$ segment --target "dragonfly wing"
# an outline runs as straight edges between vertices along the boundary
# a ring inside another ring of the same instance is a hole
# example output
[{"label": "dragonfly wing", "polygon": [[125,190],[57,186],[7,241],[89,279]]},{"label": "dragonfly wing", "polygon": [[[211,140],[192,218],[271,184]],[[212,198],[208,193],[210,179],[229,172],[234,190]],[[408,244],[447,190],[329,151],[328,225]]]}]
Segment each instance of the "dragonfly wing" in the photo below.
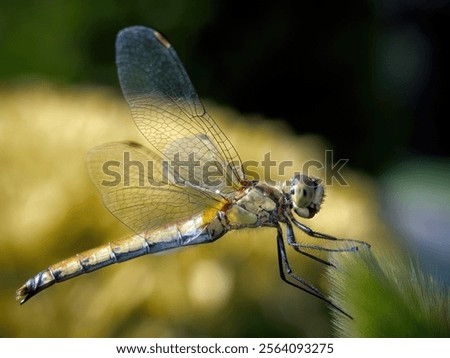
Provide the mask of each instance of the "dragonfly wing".
[{"label": "dragonfly wing", "polygon": [[[160,155],[166,159],[173,160],[176,153],[185,161],[193,152],[201,167],[210,160],[220,163],[226,175],[225,181],[236,189],[240,189],[240,182],[245,178],[240,159],[238,154],[229,140],[205,110],[194,89],[182,64],[175,51],[167,40],[159,33],[152,29],[139,26],[124,29],[118,35],[116,42],[116,60],[121,88],[130,108],[134,122],[150,143]],[[190,171],[191,177],[185,176],[182,180],[189,181],[193,176],[197,182],[203,179],[195,177],[199,173]]]},{"label": "dragonfly wing", "polygon": [[94,148],[87,153],[87,160],[89,173],[101,194],[104,202],[109,211],[127,226],[138,234],[171,223],[186,220],[196,214],[208,210],[210,214],[221,209],[227,202],[222,196],[203,190],[198,190],[192,187],[175,185],[170,179],[173,174],[166,172],[160,155],[146,147],[133,142],[125,143],[109,143]]}]

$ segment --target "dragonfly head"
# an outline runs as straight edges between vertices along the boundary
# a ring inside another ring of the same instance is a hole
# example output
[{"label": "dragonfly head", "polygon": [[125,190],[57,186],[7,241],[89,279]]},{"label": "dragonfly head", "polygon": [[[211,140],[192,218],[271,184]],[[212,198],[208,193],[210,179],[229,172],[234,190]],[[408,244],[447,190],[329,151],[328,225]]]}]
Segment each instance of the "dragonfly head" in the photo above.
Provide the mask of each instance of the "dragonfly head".
[{"label": "dragonfly head", "polygon": [[290,189],[290,195],[295,213],[301,217],[306,218],[311,218],[319,211],[324,195],[324,188],[319,179],[312,178],[302,174],[294,175]]}]

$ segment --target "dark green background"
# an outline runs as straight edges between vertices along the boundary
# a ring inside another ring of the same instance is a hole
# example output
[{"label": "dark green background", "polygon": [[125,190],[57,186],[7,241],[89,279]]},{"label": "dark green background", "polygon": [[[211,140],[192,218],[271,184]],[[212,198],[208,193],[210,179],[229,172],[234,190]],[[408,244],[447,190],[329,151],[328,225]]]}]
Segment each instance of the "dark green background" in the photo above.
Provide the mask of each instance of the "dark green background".
[{"label": "dark green background", "polygon": [[325,136],[335,148],[340,158],[351,158],[351,164],[376,175],[394,161],[411,154],[449,155],[449,144],[440,128],[449,115],[447,102],[449,70],[448,32],[450,24],[448,1],[353,1],[341,2],[261,1],[255,2],[194,0],[146,1],[2,1],[0,5],[0,81],[26,79],[34,76],[71,84],[104,84],[118,87],[114,64],[114,38],[122,27],[139,24],[153,27],[164,33],[174,45],[201,97],[210,98],[246,113],[257,113],[290,121],[299,133],[313,132]]}]

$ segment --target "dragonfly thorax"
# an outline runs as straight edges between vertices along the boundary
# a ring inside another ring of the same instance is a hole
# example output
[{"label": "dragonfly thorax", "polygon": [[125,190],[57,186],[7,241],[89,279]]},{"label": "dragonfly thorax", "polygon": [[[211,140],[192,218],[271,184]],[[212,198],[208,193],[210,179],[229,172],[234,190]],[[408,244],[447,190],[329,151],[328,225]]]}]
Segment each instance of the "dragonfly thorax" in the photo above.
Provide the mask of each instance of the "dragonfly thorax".
[{"label": "dragonfly thorax", "polygon": [[315,214],[319,212],[324,195],[324,188],[319,179],[309,177],[302,174],[294,176],[291,184],[289,193],[294,211],[298,215],[305,218],[312,218]]}]

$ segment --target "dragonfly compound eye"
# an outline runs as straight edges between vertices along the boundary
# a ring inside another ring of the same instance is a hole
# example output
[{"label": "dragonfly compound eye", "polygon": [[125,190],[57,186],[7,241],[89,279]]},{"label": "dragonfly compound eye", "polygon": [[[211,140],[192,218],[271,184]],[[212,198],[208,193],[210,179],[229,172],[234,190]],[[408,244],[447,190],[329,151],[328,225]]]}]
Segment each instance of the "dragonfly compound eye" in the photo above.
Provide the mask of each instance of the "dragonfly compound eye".
[{"label": "dragonfly compound eye", "polygon": [[324,190],[318,179],[314,179],[304,175],[298,175],[294,177],[291,187],[291,194],[294,210],[299,216],[306,218],[312,218],[320,209],[324,194]]}]

